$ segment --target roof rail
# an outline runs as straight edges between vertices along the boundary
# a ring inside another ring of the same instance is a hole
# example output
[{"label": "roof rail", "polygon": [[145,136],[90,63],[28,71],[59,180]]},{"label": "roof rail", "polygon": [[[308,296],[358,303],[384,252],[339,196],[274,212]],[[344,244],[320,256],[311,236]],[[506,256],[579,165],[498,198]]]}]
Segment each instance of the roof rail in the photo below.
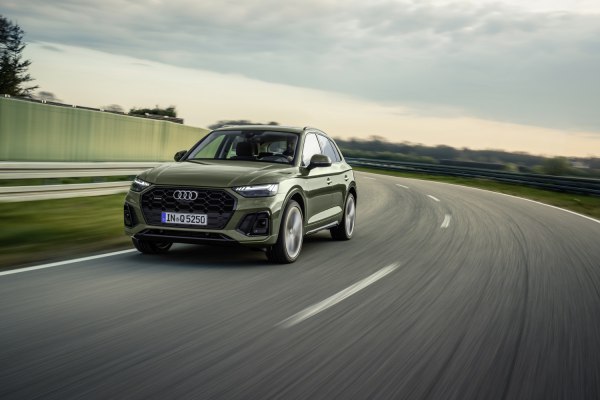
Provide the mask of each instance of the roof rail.
[{"label": "roof rail", "polygon": [[303,129],[304,131],[309,130],[313,130],[323,134],[326,135],[325,132],[317,128],[309,126],[305,126]]}]

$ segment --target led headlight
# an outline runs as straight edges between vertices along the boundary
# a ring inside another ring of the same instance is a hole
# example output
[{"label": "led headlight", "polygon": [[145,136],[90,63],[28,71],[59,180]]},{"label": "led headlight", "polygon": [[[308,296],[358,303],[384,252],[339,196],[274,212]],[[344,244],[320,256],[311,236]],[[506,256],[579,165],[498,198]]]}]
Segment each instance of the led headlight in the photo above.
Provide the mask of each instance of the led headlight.
[{"label": "led headlight", "polygon": [[234,187],[233,190],[245,197],[263,197],[274,196],[278,191],[278,184],[265,184],[261,185],[256,185],[248,186]]},{"label": "led headlight", "polygon": [[150,183],[140,179],[136,177],[132,183],[131,188],[132,191],[136,192],[140,192],[150,186]]}]

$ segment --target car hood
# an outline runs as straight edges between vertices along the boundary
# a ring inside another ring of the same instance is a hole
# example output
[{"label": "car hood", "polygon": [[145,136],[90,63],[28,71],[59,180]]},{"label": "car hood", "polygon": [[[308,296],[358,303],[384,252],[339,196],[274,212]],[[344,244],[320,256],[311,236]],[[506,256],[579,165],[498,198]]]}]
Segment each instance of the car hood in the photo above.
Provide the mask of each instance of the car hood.
[{"label": "car hood", "polygon": [[188,161],[163,164],[140,174],[140,178],[153,184],[211,187],[231,187],[255,184],[276,183],[288,178],[298,172],[297,168],[287,165],[247,161],[207,160],[200,161]]}]

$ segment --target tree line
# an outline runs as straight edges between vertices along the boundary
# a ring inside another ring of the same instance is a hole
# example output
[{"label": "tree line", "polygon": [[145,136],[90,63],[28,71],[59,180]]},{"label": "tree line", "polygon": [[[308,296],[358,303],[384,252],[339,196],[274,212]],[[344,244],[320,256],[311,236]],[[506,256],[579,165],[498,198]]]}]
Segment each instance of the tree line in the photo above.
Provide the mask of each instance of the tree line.
[{"label": "tree line", "polygon": [[446,145],[428,146],[406,142],[398,143],[389,142],[385,138],[378,136],[373,136],[368,139],[346,139],[336,138],[337,143],[347,157],[377,158],[387,160],[413,162],[436,163],[499,169],[518,172],[558,175],[600,176],[600,158],[594,157],[581,158],[549,157],[534,155],[524,152],[512,152],[500,150],[475,150],[467,148],[456,148]]}]

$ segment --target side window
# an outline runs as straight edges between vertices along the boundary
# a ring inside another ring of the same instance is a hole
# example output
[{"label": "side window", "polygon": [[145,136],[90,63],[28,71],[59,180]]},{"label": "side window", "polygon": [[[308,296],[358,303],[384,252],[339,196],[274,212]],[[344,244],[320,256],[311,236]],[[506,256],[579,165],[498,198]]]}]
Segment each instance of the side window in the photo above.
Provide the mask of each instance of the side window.
[{"label": "side window", "polygon": [[333,141],[334,140],[329,139],[330,144],[331,142],[332,148],[336,156],[337,162],[338,162],[342,161],[342,157],[341,153]]},{"label": "side window", "polygon": [[333,163],[339,162],[341,159],[338,154],[335,147],[331,141],[327,138],[325,136],[319,135],[318,134],[318,139],[321,146],[323,150],[323,154],[329,157]]},{"label": "side window", "polygon": [[320,154],[321,150],[319,146],[319,143],[315,134],[308,134],[305,139],[302,158],[304,166],[307,166],[310,162],[311,157],[315,154]]}]

